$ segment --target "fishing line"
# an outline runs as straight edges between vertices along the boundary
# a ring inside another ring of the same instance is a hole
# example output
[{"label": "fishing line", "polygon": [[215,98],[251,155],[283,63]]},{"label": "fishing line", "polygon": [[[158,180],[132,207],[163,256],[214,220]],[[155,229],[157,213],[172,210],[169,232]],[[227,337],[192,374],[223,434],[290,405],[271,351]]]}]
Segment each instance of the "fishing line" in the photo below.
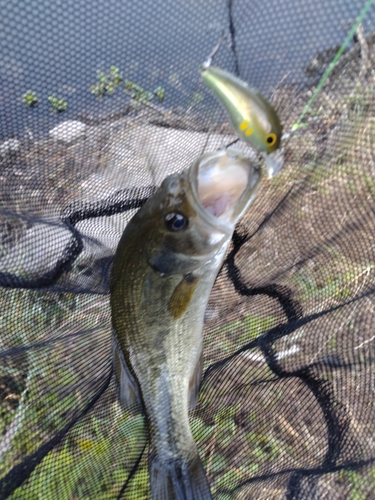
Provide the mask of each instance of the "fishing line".
[{"label": "fishing line", "polygon": [[[367,0],[367,1],[336,54],[333,60],[328,67],[312,95],[303,109],[297,120],[292,126],[290,132],[285,134],[282,136],[283,144],[283,150],[285,150],[286,145],[297,130],[308,126],[307,122],[303,124],[301,122],[306,114],[311,108],[312,104],[321,90],[324,84],[332,72],[356,31],[375,0]],[[215,46],[207,58],[202,65],[202,69],[206,69],[210,67],[214,57],[218,51],[227,35],[223,33]],[[227,148],[236,143],[239,139],[237,138],[224,148]],[[228,8],[231,9],[232,1],[228,0]]]},{"label": "fishing line", "polygon": [[310,108],[313,102],[322,88],[325,82],[333,70],[342,54],[355,33],[358,27],[374,2],[374,0],[368,0],[360,13],[360,14],[350,30],[347,36],[327,69],[324,74],[312,95],[302,111],[302,112],[297,121],[292,127],[292,133],[300,128],[308,126],[305,124],[300,124],[303,118]]}]

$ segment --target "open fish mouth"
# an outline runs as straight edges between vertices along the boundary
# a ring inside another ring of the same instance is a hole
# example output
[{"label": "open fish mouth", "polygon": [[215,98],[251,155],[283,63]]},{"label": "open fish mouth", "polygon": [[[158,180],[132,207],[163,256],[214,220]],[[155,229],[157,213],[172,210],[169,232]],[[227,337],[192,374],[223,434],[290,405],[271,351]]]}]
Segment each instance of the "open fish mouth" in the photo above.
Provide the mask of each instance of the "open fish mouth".
[{"label": "open fish mouth", "polygon": [[221,221],[232,226],[242,214],[252,200],[259,185],[260,181],[260,171],[251,161],[240,152],[229,147],[226,151],[220,151],[214,154],[204,155],[200,160],[193,168],[195,180],[195,191],[201,205],[210,221],[214,218],[215,222]]}]

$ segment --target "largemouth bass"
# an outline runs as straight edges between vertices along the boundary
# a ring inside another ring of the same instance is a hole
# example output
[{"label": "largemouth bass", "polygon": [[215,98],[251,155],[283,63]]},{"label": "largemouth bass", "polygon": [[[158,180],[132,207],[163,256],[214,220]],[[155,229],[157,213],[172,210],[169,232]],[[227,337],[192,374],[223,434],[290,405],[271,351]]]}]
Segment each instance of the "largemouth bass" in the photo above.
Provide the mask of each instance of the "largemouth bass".
[{"label": "largemouth bass", "polygon": [[246,143],[264,154],[268,176],[272,177],[279,171],[283,164],[283,151],[281,147],[282,127],[277,113],[270,103],[255,89],[242,80],[228,72],[218,67],[203,65],[201,71],[203,81],[218,99],[226,111],[233,127],[239,137]]},{"label": "largemouth bass", "polygon": [[113,358],[120,402],[125,409],[138,402],[146,412],[150,442],[149,469],[152,496],[153,500],[207,500],[212,498],[207,480],[189,424],[188,412],[197,402],[202,369],[202,334],[204,314],[212,286],[223,262],[236,223],[252,201],[261,181],[261,170],[240,152],[230,148],[226,151],[204,154],[188,169],[181,173],[166,177],[161,186],[129,222],[118,245],[111,273],[111,308],[114,331]]}]

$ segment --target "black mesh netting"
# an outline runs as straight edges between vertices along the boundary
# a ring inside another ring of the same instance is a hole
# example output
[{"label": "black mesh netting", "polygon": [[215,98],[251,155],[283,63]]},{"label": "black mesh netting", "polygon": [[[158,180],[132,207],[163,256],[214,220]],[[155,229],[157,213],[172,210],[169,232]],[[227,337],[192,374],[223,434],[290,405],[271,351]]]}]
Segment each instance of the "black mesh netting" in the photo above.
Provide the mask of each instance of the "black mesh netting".
[{"label": "black mesh netting", "polygon": [[0,2],[0,304],[1,308],[0,367],[0,499],[150,499],[147,463],[148,447],[144,416],[122,410],[117,401],[111,362],[111,324],[108,289],[112,257],[126,223],[168,174],[186,169],[201,153],[225,147],[236,139],[224,112],[203,84],[197,69],[224,33],[225,37],[214,63],[256,86],[277,108],[286,134],[284,168],[273,180],[264,180],[255,200],[235,230],[230,249],[211,294],[205,317],[204,342],[204,370],[198,404],[189,418],[214,499],[375,499],[375,378],[374,374],[375,264],[375,96],[375,6],[362,0],[267,1],[249,0],[86,1],[10,0]]}]

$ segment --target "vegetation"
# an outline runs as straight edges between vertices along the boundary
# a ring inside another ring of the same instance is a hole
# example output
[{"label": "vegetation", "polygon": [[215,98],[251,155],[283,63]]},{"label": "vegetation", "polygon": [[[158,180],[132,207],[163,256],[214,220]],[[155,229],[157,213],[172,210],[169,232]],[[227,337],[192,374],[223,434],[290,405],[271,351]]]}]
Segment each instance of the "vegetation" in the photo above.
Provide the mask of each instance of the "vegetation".
[{"label": "vegetation", "polygon": [[[90,85],[90,92],[101,99],[105,96],[113,96],[118,87],[123,80],[123,76],[119,68],[115,66],[111,66],[109,72],[99,71],[97,75],[98,83]],[[156,97],[159,102],[163,102],[165,95],[165,90],[163,87],[159,86],[152,92],[146,90],[138,84],[126,79],[124,82],[124,89],[126,93],[129,93],[132,98],[138,101],[144,102],[148,102],[152,100],[154,96]]]},{"label": "vegetation", "polygon": [[[153,100],[152,99],[154,94],[152,92],[144,90],[141,86],[128,80],[126,80],[124,84],[125,92],[126,92],[130,93],[131,97],[136,100],[145,102]],[[164,99],[164,95],[163,93],[163,97]]]},{"label": "vegetation", "polygon": [[[51,112],[61,112],[66,111],[68,105],[66,100],[53,94],[48,97],[48,100],[51,106]],[[34,91],[28,91],[23,95],[22,100],[23,103],[26,107],[31,108],[35,107],[39,102],[37,95]]]},{"label": "vegetation", "polygon": [[48,100],[51,106],[51,111],[60,113],[61,112],[66,111],[68,106],[67,101],[54,95],[48,96]]},{"label": "vegetation", "polygon": [[35,107],[38,103],[38,98],[35,92],[31,91],[28,91],[23,95],[22,100],[26,107],[32,108]]},{"label": "vegetation", "polygon": [[122,75],[118,67],[114,66],[111,66],[108,74],[103,71],[98,71],[97,77],[98,83],[90,85],[90,92],[97,97],[101,99],[105,96],[110,96],[114,95],[115,91],[122,81],[123,79]]},{"label": "vegetation", "polygon": [[154,91],[155,96],[156,96],[160,103],[161,102],[164,100],[165,92],[165,88],[158,86]]}]

